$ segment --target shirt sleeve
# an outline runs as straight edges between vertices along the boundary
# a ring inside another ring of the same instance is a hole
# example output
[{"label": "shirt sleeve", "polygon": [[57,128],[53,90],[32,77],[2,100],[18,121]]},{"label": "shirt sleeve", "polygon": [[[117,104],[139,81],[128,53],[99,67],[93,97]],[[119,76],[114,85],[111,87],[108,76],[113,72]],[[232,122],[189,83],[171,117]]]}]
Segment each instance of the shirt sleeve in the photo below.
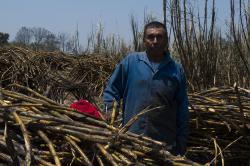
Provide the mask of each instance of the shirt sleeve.
[{"label": "shirt sleeve", "polygon": [[126,71],[125,73],[126,62],[127,62],[125,58],[124,60],[119,63],[116,67],[110,78],[106,87],[104,91],[103,100],[106,109],[111,111],[113,102],[115,99],[119,104],[120,99],[123,98],[124,91],[126,79]]},{"label": "shirt sleeve", "polygon": [[176,148],[176,154],[184,155],[186,150],[187,140],[188,133],[189,115],[188,104],[187,87],[185,74],[183,69],[181,66],[181,71],[180,73],[181,77],[180,82],[180,86],[177,95],[177,102],[178,106],[177,113],[177,131]]}]

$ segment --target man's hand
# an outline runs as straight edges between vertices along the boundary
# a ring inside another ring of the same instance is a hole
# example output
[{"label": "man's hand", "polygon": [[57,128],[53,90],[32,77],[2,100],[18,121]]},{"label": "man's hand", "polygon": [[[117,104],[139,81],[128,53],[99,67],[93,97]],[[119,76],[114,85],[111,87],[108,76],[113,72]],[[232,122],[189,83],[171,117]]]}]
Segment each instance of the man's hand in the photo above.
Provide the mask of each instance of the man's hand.
[{"label": "man's hand", "polygon": [[110,124],[112,116],[112,112],[110,111],[105,111],[104,114],[104,118],[107,123]]},{"label": "man's hand", "polygon": [[117,102],[115,101],[117,100],[113,100],[113,102],[111,106],[105,105],[105,108],[103,112],[104,112],[104,117],[107,123],[111,125],[113,125],[118,113],[118,111],[117,113],[119,107]]}]

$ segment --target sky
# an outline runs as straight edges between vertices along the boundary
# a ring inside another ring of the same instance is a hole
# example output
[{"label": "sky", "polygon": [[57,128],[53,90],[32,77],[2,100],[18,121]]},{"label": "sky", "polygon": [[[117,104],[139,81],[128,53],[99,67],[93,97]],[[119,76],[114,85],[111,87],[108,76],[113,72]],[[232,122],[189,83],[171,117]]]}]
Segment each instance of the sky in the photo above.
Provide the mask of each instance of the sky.
[{"label": "sky", "polygon": [[[84,44],[92,30],[96,28],[99,23],[103,24],[105,34],[112,34],[110,33],[118,34],[123,38],[128,41],[132,39],[132,35],[130,27],[130,16],[134,15],[137,20],[141,23],[143,22],[144,13],[150,13],[161,21],[162,19],[162,0],[1,0],[0,19],[1,20],[0,27],[0,32],[10,33],[10,41],[14,39],[16,33],[22,26],[31,27],[42,27],[56,34],[60,32],[64,33],[73,34],[76,30],[78,24],[78,28],[80,37],[80,42]],[[223,25],[225,19],[229,14],[229,4],[230,0],[216,0],[216,9],[218,17],[218,22]],[[189,0],[192,1],[200,1],[200,4],[206,0]],[[204,6],[198,4],[196,6]]]}]

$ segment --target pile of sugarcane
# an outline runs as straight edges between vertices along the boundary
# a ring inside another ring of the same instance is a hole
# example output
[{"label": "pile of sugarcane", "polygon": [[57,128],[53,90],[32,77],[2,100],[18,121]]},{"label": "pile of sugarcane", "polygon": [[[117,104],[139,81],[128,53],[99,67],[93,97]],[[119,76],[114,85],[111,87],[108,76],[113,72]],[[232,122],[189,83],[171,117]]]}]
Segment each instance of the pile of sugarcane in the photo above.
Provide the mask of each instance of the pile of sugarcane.
[{"label": "pile of sugarcane", "polygon": [[227,88],[225,87],[215,88],[197,93],[189,93],[190,111],[190,135],[188,141],[188,151],[186,155],[193,159],[194,161],[198,161],[202,163],[210,162],[211,164],[218,163],[223,164],[224,162],[228,165],[248,165],[250,158],[250,90],[236,87]]},{"label": "pile of sugarcane", "polygon": [[[199,165],[187,159],[171,155],[166,149],[166,145],[160,142],[155,141],[145,137],[126,132],[128,125],[121,128],[116,128],[108,124],[104,121],[94,119],[84,114],[78,112],[70,108],[61,105],[48,98],[43,96],[29,88],[15,84],[8,87],[14,91],[0,88],[1,99],[0,102],[0,164],[13,165],[36,165],[40,164],[49,166],[54,165],[102,165],[169,165]],[[21,89],[23,93],[17,93],[17,89]]]},{"label": "pile of sugarcane", "polygon": [[42,93],[53,100],[61,102],[67,98],[67,96],[72,96],[77,99],[83,98],[92,100],[92,96],[99,96],[103,93],[103,88],[116,63],[109,58],[99,55],[83,55],[75,56],[58,52],[38,52],[27,49],[16,47],[0,47],[0,82],[3,88],[4,87],[10,84],[15,83],[29,87],[38,92]]},{"label": "pile of sugarcane", "polygon": [[[2,90],[3,98],[1,102],[0,127],[1,136],[0,143],[0,157],[3,161],[12,163],[33,162],[45,165],[62,163],[68,163],[89,165],[89,163],[96,164],[127,164],[134,163],[138,165],[171,162],[178,163],[184,161],[171,156],[166,157],[163,144],[150,139],[123,132],[127,130],[113,127],[102,121],[97,121],[58,104],[67,100],[72,101],[76,99],[87,99],[96,103],[96,98],[101,96],[107,81],[117,62],[100,55],[88,55],[74,56],[58,52],[35,52],[27,49],[14,47],[0,47],[0,85],[13,91]],[[189,94],[190,112],[190,135],[188,141],[188,149],[186,156],[199,163],[224,164],[239,165],[239,161],[244,164],[249,162],[250,154],[250,90],[236,87],[224,87],[214,88],[200,92]],[[27,89],[8,85],[18,83],[34,90],[29,92],[27,97]]]}]

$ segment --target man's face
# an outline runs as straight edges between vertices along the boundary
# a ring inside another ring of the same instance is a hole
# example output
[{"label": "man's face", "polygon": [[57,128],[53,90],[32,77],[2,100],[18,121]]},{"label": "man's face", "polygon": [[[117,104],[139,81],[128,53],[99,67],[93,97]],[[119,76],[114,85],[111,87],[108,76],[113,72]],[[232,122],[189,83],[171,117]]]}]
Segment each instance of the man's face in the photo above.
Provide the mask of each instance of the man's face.
[{"label": "man's face", "polygon": [[164,29],[165,28],[159,27],[150,27],[146,29],[144,39],[144,44],[147,50],[148,51],[152,53],[158,54],[162,54],[164,51],[166,44],[167,40],[166,39],[166,33]]}]

